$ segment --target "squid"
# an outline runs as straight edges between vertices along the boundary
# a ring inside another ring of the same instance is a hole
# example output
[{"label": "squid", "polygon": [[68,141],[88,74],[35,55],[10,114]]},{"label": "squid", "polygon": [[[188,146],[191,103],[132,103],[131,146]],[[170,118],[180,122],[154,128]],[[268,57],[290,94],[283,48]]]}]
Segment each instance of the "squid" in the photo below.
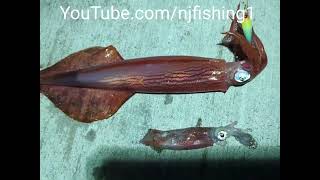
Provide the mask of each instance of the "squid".
[{"label": "squid", "polygon": [[258,145],[256,140],[248,133],[252,129],[244,129],[234,128],[238,121],[235,121],[225,126],[215,127],[201,127],[201,119],[199,119],[196,126],[187,128],[170,130],[164,131],[156,129],[149,129],[145,136],[139,142],[145,145],[150,147],[154,150],[160,153],[161,151],[166,149],[171,150],[188,150],[199,149],[209,147],[215,144],[225,146],[228,138],[233,136],[236,140],[242,144],[250,149],[256,149]]},{"label": "squid", "polygon": [[[88,123],[109,118],[116,113],[121,106],[132,96],[136,93],[162,93],[166,94],[171,93],[187,93],[220,92],[225,93],[231,86],[240,87],[253,80],[267,66],[267,56],[261,41],[255,33],[248,20],[248,15],[243,24],[239,23],[237,17],[233,16],[229,31],[221,33],[224,35],[222,41],[217,44],[228,48],[234,56],[234,61],[229,62],[223,59],[218,59],[207,57],[185,56],[162,56],[146,57],[124,60],[116,48],[111,45],[106,47],[91,47],[74,53],[64,58],[57,63],[40,71],[40,92],[50,99],[57,107],[74,120],[81,122]],[[239,10],[240,4],[238,4],[237,11]]]}]

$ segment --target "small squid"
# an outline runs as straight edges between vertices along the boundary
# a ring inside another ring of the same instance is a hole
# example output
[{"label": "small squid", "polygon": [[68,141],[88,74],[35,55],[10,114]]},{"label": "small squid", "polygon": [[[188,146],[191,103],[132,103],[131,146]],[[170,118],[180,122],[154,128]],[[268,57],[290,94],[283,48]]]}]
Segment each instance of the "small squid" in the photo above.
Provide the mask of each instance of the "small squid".
[{"label": "small squid", "polygon": [[215,144],[221,145],[225,145],[228,138],[232,136],[239,142],[243,145],[251,149],[257,148],[257,143],[255,139],[248,133],[249,129],[245,130],[233,127],[238,123],[235,121],[230,124],[225,126],[215,127],[201,127],[201,119],[199,119],[196,127],[192,127],[181,129],[169,130],[165,131],[154,129],[149,129],[145,136],[139,142],[143,144],[150,147],[158,152],[160,152],[165,149],[174,150],[188,150],[204,148],[211,146]]}]

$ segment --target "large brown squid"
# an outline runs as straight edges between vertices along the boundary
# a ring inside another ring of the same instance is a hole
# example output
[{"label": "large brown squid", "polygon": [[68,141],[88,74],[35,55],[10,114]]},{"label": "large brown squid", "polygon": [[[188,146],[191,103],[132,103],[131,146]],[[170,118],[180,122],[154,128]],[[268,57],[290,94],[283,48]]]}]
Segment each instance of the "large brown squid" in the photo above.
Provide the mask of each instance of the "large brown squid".
[{"label": "large brown squid", "polygon": [[56,64],[50,67],[40,71],[40,91],[44,94],[59,108],[70,117],[81,122],[90,122],[105,119],[111,116],[120,108],[123,103],[135,93],[186,93],[209,92],[226,92],[230,86],[240,86],[249,82],[257,76],[265,67],[267,63],[267,57],[263,45],[253,30],[251,43],[245,37],[241,25],[234,16],[229,31],[224,33],[225,35],[220,44],[226,47],[234,54],[235,62],[227,62],[222,59],[188,56],[163,56],[139,58],[125,61],[113,46],[103,47],[94,47],[79,51],[66,57]]}]

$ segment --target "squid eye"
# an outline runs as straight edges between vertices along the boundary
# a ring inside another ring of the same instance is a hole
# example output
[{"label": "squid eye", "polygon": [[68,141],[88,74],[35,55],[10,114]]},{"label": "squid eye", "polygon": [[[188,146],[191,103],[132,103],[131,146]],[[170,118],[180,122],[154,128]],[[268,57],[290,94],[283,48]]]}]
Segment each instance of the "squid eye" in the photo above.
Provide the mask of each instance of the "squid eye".
[{"label": "squid eye", "polygon": [[217,136],[219,140],[225,140],[227,137],[227,132],[225,131],[222,131],[218,132]]},{"label": "squid eye", "polygon": [[243,82],[248,80],[248,78],[249,80],[251,75],[247,72],[247,71],[239,69],[235,74],[234,78],[235,80],[235,81],[239,82]]}]

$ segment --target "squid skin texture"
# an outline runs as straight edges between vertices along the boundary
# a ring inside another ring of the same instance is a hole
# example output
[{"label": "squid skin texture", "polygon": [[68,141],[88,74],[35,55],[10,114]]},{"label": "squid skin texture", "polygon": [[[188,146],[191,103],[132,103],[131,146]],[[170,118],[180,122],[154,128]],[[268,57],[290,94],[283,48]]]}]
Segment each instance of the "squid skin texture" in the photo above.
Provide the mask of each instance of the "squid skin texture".
[{"label": "squid skin texture", "polygon": [[215,91],[226,92],[230,85],[236,83],[232,80],[235,70],[241,66],[241,62],[233,62],[227,63],[224,60],[200,57],[184,56],[160,56],[158,57],[152,57],[133,59],[96,67],[60,74],[49,78],[41,79],[41,84],[68,86],[103,89],[114,90],[120,90],[145,93],[185,93],[204,92]]},{"label": "squid skin texture", "polygon": [[158,150],[168,149],[173,150],[185,150],[198,149],[213,146],[214,142],[213,133],[213,128],[205,127],[191,127],[189,128],[164,131],[154,129],[150,129],[144,137],[140,142],[147,146],[151,147]]}]

